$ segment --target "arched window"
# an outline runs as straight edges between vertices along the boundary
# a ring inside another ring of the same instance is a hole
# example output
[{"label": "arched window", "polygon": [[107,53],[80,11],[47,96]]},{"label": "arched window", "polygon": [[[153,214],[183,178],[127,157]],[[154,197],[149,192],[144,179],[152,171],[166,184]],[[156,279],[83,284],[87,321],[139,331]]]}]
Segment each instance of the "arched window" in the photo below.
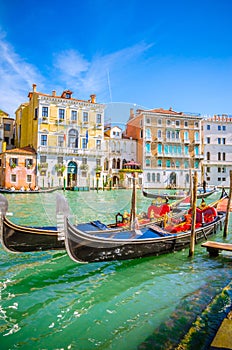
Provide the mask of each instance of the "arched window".
[{"label": "arched window", "polygon": [[68,147],[73,148],[78,148],[78,131],[75,129],[71,129],[68,134]]},{"label": "arched window", "polygon": [[155,173],[152,173],[152,182],[155,182]]},{"label": "arched window", "polygon": [[151,178],[150,173],[147,173],[147,181],[150,182]]},{"label": "arched window", "polygon": [[104,160],[104,169],[105,171],[109,170],[109,162],[107,158]]},{"label": "arched window", "polygon": [[160,173],[157,173],[157,182],[160,182]]},{"label": "arched window", "polygon": [[120,169],[120,159],[118,157],[117,162],[117,169]]},{"label": "arched window", "polygon": [[112,169],[116,169],[116,160],[117,159],[113,158],[112,165]]}]

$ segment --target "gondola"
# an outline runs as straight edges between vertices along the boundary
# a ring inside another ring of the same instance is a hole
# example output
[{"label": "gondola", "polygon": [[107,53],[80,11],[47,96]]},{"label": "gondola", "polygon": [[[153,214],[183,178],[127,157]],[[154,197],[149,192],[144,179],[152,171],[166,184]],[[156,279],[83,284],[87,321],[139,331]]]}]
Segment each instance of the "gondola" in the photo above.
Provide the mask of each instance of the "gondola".
[{"label": "gondola", "polygon": [[[164,193],[158,194],[160,193],[154,193],[148,192],[143,189],[142,191],[144,196],[148,198],[158,199],[159,198],[167,198],[171,200],[177,200],[183,198],[188,195],[190,194],[188,192],[187,194],[183,191],[179,191],[181,192],[174,194]],[[216,192],[216,191],[215,187],[214,189],[211,189],[205,192],[199,191],[197,193],[197,198],[200,199],[209,197],[211,195]]]},{"label": "gondola", "polygon": [[[78,263],[104,262],[105,261],[133,259],[170,253],[180,250],[189,246],[191,237],[191,223],[188,221],[191,214],[191,208],[184,221],[173,223],[164,229],[154,224],[141,228],[137,226],[125,231],[118,232],[113,229],[102,227],[91,228],[86,224],[75,226],[69,217],[65,217],[65,246],[68,254],[71,259]],[[215,208],[207,205],[203,210],[198,208],[195,232],[195,237],[196,243],[200,242],[217,231],[218,227],[222,228],[222,225],[225,219],[225,212],[217,212]]]},{"label": "gondola", "polygon": [[[9,252],[17,253],[52,250],[61,250],[65,249],[63,233],[63,228],[57,228],[63,225],[58,222],[58,226],[30,227],[28,226],[18,225],[9,220],[6,216],[8,205],[7,199],[4,195],[0,194],[0,204],[2,228],[1,241],[3,248]],[[162,204],[158,206],[151,205],[148,209],[149,216],[147,217],[142,216],[139,221],[141,226],[145,226],[155,221],[157,224],[161,224],[163,219],[162,215],[163,215],[167,212],[163,209],[167,204]],[[130,224],[126,221],[130,219],[130,214],[127,219],[123,217],[123,214],[117,213],[114,221],[116,222],[103,227],[113,228],[118,231],[124,231],[128,226]],[[58,220],[62,220],[63,216],[69,214],[69,208],[67,202],[66,203],[65,208],[60,209],[60,193],[57,194],[56,212]],[[175,207],[178,203],[172,203],[173,209],[172,213],[176,213],[177,217],[181,215],[183,211]],[[96,220],[88,224],[91,227],[95,228],[103,225]],[[155,212],[153,216],[151,212]]]},{"label": "gondola", "polygon": [[9,194],[33,194],[44,193],[48,193],[53,192],[57,190],[61,190],[63,188],[59,187],[55,187],[51,188],[44,189],[32,190],[22,190],[10,189],[0,188],[0,193]]}]

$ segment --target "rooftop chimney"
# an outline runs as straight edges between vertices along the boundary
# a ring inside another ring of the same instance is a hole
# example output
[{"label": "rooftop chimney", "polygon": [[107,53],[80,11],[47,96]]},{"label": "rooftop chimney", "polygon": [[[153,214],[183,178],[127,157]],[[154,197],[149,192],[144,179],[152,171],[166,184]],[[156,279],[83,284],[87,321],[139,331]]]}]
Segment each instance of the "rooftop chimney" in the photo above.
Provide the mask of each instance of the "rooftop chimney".
[{"label": "rooftop chimney", "polygon": [[56,90],[53,90],[52,92],[52,96],[55,97],[56,95]]},{"label": "rooftop chimney", "polygon": [[96,103],[96,96],[97,95],[93,94],[91,96],[90,94],[91,102],[92,103]]},{"label": "rooftop chimney", "polygon": [[36,92],[36,89],[37,85],[35,84],[32,85],[33,89],[33,92]]}]

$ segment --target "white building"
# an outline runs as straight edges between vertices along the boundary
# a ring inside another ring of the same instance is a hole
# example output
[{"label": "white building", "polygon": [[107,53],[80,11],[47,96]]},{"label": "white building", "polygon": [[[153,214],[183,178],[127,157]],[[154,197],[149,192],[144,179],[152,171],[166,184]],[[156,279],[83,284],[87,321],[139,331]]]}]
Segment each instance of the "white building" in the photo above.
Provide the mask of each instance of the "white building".
[{"label": "white building", "polygon": [[203,141],[204,147],[204,155],[203,168],[202,170],[204,178],[208,185],[229,187],[230,183],[230,170],[232,170],[232,116],[224,115],[215,115],[214,117],[210,117],[206,118],[203,122],[204,137]]}]

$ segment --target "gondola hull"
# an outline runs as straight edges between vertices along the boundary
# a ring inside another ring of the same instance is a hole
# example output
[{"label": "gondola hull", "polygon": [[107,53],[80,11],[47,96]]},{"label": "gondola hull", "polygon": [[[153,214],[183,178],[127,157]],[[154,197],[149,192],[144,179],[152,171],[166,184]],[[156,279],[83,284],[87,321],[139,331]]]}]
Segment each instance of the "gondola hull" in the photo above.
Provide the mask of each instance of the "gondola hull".
[{"label": "gondola hull", "polygon": [[45,227],[39,228],[24,226],[17,225],[11,222],[5,217],[4,217],[2,221],[2,244],[4,249],[10,252],[17,253],[30,252],[34,251],[57,250],[64,249],[64,241],[60,239],[59,234],[60,234],[56,227]]},{"label": "gondola hull", "polygon": [[[144,190],[143,191],[143,196],[149,198],[154,199],[159,198],[163,198],[163,199],[167,198],[171,200],[177,200],[185,197],[187,195],[185,194],[171,194],[165,193],[161,194],[148,192]],[[212,190],[207,192],[197,193],[197,198],[200,199],[209,197],[211,195],[216,192],[216,189],[214,189]]]},{"label": "gondola hull", "polygon": [[[190,246],[191,231],[175,234],[168,234],[163,230],[158,228],[156,232],[150,228],[143,229],[143,236],[150,233],[149,230],[153,231],[152,238],[144,238],[140,237],[132,238],[120,238],[120,234],[125,236],[132,237],[136,235],[136,231],[121,232],[112,238],[114,232],[109,232],[107,236],[101,238],[101,233],[97,234],[91,234],[80,230],[71,223],[68,218],[66,218],[65,241],[66,249],[71,259],[72,259],[76,262],[82,263],[99,262],[117,260],[133,259],[150,256],[155,256],[174,252]],[[222,228],[222,224],[225,218],[225,213],[219,213],[216,219],[211,223],[196,229],[196,243],[200,242],[216,232],[219,227]]]}]

